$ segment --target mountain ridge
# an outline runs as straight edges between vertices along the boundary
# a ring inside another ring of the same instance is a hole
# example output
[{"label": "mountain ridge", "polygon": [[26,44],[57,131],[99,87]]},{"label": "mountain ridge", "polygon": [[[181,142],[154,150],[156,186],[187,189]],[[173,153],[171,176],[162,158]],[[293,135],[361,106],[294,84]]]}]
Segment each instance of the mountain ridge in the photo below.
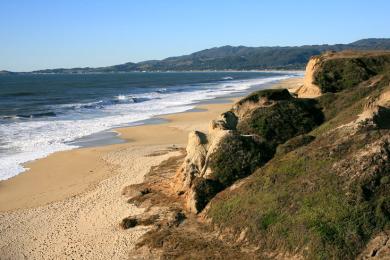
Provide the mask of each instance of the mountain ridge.
[{"label": "mountain ridge", "polygon": [[358,50],[390,50],[390,38],[366,38],[347,44],[335,44],[331,45],[327,44],[317,45],[287,46],[264,46],[260,47],[232,46],[228,45],[206,49],[185,55],[169,57],[161,60],[148,60],[135,63],[131,62],[115,65],[95,68],[89,67],[64,68],[36,70],[30,73],[97,73],[124,72],[147,71],[195,71],[226,70],[261,70],[278,69],[282,70],[303,69],[311,56],[318,55],[327,51]]}]

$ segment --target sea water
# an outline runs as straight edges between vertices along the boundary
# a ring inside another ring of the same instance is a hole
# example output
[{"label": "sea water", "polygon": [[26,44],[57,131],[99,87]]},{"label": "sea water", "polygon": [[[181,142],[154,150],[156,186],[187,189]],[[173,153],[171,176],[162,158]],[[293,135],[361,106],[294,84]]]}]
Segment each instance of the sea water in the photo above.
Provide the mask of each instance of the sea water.
[{"label": "sea water", "polygon": [[230,95],[244,93],[252,88],[262,88],[267,84],[279,80],[300,75],[295,73],[277,72],[136,72],[132,73],[90,74],[32,74],[0,75],[0,180],[4,180],[24,171],[23,163],[47,156],[53,152],[78,148],[82,144],[75,141],[113,128],[138,124],[144,120],[160,115],[181,112],[194,108],[195,104],[202,101]]}]

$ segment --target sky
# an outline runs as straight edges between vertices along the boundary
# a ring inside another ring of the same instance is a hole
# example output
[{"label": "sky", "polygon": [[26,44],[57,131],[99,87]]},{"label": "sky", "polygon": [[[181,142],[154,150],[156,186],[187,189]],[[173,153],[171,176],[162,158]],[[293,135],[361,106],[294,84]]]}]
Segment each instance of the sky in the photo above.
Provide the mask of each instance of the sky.
[{"label": "sky", "polygon": [[390,38],[390,0],[316,0],[198,0],[194,1],[186,0],[45,0],[0,0],[0,70],[25,71],[49,68],[93,67],[113,65],[128,62],[135,62],[152,59],[158,59],[192,53],[203,49],[226,45],[263,46],[293,46],[309,44],[322,44],[347,43],[364,38]]}]

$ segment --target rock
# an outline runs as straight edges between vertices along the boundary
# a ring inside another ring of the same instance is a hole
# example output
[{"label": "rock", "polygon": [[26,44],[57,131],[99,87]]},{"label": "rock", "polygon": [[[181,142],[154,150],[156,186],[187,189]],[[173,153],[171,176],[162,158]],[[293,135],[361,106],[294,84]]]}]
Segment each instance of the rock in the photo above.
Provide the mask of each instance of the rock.
[{"label": "rock", "polygon": [[[177,194],[183,195],[190,190],[193,180],[198,177],[205,178],[210,174],[210,170],[208,166],[209,156],[218,148],[219,144],[223,137],[230,134],[234,130],[237,123],[237,119],[233,112],[227,112],[222,114],[219,118],[210,122],[208,135],[198,131],[194,131],[189,134],[187,147],[186,148],[187,153],[184,162],[178,171],[174,179],[174,189]],[[188,193],[185,197],[191,197]]]},{"label": "rock", "polygon": [[234,131],[238,120],[234,113],[230,112],[222,113],[219,118],[210,122],[208,135],[198,131],[191,132],[189,135],[188,142],[186,150],[187,154],[183,164],[179,169],[174,179],[173,186],[176,193],[184,197],[188,209],[192,212],[198,213],[204,206],[208,202],[210,197],[214,196],[217,192],[221,190],[220,185],[215,183],[209,177],[212,173],[209,166],[210,156],[217,151],[221,141],[226,136],[231,135]]},{"label": "rock", "polygon": [[390,241],[389,232],[381,232],[368,243],[366,247],[363,251],[357,258],[358,259],[390,259]]},{"label": "rock", "polygon": [[320,66],[322,60],[321,57],[314,57],[309,60],[309,61],[306,67],[303,86],[298,89],[296,93],[299,98],[313,98],[317,97],[321,95],[321,92],[320,87],[313,83],[314,81],[314,74]]},{"label": "rock", "polygon": [[[218,148],[224,136],[231,134],[231,130],[224,130],[226,125],[230,125],[232,124],[222,120],[215,120],[210,123],[210,134],[207,136],[200,132],[193,132],[189,134],[189,139],[187,147],[187,155],[182,165],[179,169],[174,179],[173,186],[176,193],[184,197],[188,209],[192,212],[198,213],[203,205],[205,200],[198,192],[204,192],[205,183],[198,181],[201,179],[206,180],[211,173],[209,166],[209,161],[210,155],[214,153]],[[208,198],[209,194],[204,196]],[[210,190],[214,190],[212,187]],[[217,193],[213,193],[214,196]]]},{"label": "rock", "polygon": [[138,220],[135,218],[130,217],[123,219],[121,223],[121,227],[124,229],[127,229],[132,228],[138,225]]},{"label": "rock", "polygon": [[377,99],[370,99],[366,104],[363,111],[359,116],[356,122],[363,124],[373,124],[380,128],[385,129],[390,128],[390,89],[380,95]]},{"label": "rock", "polygon": [[150,188],[144,187],[141,185],[129,185],[131,186],[126,186],[122,191],[122,195],[123,195],[131,199],[132,198],[142,196],[152,192],[152,191]]},{"label": "rock", "polygon": [[183,193],[190,187],[193,180],[196,176],[199,176],[204,165],[206,159],[207,149],[207,138],[205,134],[198,131],[194,131],[189,133],[188,142],[186,149],[187,154],[185,158],[184,162],[178,171],[174,179],[174,188],[177,193]]},{"label": "rock", "polygon": [[[315,102],[295,100],[286,89],[270,89],[256,92],[237,102],[231,111],[226,112],[210,122],[207,134],[196,131],[190,133],[186,150],[187,154],[185,160],[174,178],[173,187],[176,193],[183,197],[188,209],[192,212],[199,213],[216,194],[236,181],[247,176],[255,170],[255,168],[265,163],[273,156],[277,142],[269,144],[264,141],[271,142],[267,138],[281,139],[281,143],[298,134],[302,134],[310,130],[319,123],[316,117],[319,110],[315,108]],[[256,120],[269,119],[269,130],[279,134],[271,137],[252,127],[253,123],[260,126]],[[243,123],[248,125],[246,130],[242,127]],[[301,122],[303,126],[295,126]],[[285,128],[287,124],[293,126]]]},{"label": "rock", "polygon": [[160,216],[157,214],[153,214],[151,215],[142,215],[135,217],[127,217],[123,219],[121,223],[121,227],[124,229],[127,229],[135,227],[139,225],[145,226],[149,226],[157,223],[158,224]]},{"label": "rock", "polygon": [[211,121],[209,127],[209,133],[212,133],[213,131],[224,130],[235,130],[238,120],[237,116],[233,113],[234,112],[229,111],[220,115],[220,116],[218,119],[214,120]]}]

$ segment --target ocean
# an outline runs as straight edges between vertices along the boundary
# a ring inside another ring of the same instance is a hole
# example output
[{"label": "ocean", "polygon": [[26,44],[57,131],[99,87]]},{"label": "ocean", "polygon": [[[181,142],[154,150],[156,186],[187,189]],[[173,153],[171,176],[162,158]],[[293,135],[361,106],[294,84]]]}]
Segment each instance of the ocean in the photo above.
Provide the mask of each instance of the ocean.
[{"label": "ocean", "polygon": [[268,84],[289,77],[300,76],[300,73],[272,72],[136,72],[132,73],[102,74],[34,74],[0,75],[0,180],[5,180],[26,170],[22,164],[29,161],[44,157],[54,152],[72,149],[82,146],[77,140],[101,133],[108,133],[112,128],[142,124],[147,120],[162,114],[177,113],[192,109],[199,102],[227,96],[244,94],[251,90],[263,88]]}]

